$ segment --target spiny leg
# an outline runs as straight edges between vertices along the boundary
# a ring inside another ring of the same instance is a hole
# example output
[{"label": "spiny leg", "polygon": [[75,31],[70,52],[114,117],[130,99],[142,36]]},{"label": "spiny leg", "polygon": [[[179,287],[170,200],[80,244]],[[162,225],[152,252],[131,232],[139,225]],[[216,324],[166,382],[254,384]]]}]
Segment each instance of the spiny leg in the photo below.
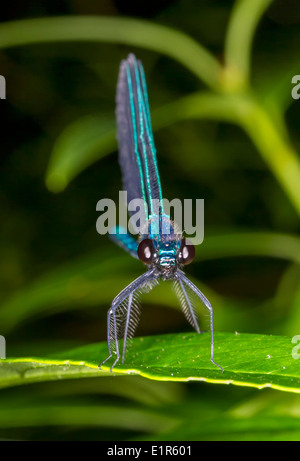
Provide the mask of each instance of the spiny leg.
[{"label": "spiny leg", "polygon": [[123,302],[128,296],[133,295],[134,291],[140,288],[152,279],[153,279],[154,269],[150,270],[139,277],[130,284],[117,295],[113,301],[111,309],[108,311],[107,320],[107,339],[108,343],[109,355],[99,366],[99,368],[108,360],[113,356],[111,349],[111,315],[113,320],[113,336],[115,344],[117,357],[112,366],[110,370],[111,372],[114,367],[119,360],[120,356],[119,351],[118,338],[117,331],[116,310]]},{"label": "spiny leg", "polygon": [[109,353],[108,357],[101,362],[98,367],[100,370],[102,366],[102,365],[112,357],[113,355],[111,351],[111,342],[110,331],[111,319],[112,309],[110,309],[107,314],[107,335],[108,349]]},{"label": "spiny leg", "polygon": [[125,329],[124,334],[123,347],[122,360],[121,362],[123,365],[124,361],[126,349],[126,345],[128,336],[128,330],[130,319],[132,302],[134,293],[132,292],[129,297],[128,302],[128,307],[127,311]]},{"label": "spiny leg", "polygon": [[120,356],[119,350],[119,346],[117,332],[116,312],[117,307],[114,306],[112,309],[113,321],[113,325],[114,339],[116,350],[116,354],[117,356],[113,364],[110,369],[111,372],[119,360]]},{"label": "spiny leg", "polygon": [[201,333],[199,325],[195,314],[189,298],[183,283],[182,280],[179,279],[179,283],[180,285],[186,301],[189,308],[190,313],[192,318],[194,327],[197,333],[199,334]]},{"label": "spiny leg", "polygon": [[[115,352],[117,356],[117,357],[109,371],[112,371],[114,367],[119,360],[120,357],[118,339],[117,331],[116,310],[118,306],[119,308],[119,304],[114,305],[114,300],[111,308],[108,312],[107,319],[107,337],[109,354],[107,358],[103,361],[102,361],[98,367],[99,368],[101,368],[104,363],[110,359],[113,355],[112,351],[111,350],[111,342],[112,338],[111,329],[111,323],[113,326],[113,340],[115,344],[116,351]],[[112,317],[112,322],[111,320]]]},{"label": "spiny leg", "polygon": [[215,365],[220,368],[223,373],[224,369],[218,364],[214,361],[214,343],[213,322],[213,309],[209,301],[208,300],[200,290],[188,279],[182,271],[178,271],[178,275],[179,279],[185,283],[193,290],[195,294],[199,296],[202,301],[209,311],[210,313],[210,320],[211,342],[211,362]]}]

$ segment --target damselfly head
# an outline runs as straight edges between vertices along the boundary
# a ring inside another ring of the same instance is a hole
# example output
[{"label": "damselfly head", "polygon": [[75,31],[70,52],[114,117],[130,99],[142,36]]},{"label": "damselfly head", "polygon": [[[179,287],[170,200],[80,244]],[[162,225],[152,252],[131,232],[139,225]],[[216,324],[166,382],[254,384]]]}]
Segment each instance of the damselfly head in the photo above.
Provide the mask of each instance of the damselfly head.
[{"label": "damselfly head", "polygon": [[161,240],[148,238],[144,238],[139,244],[138,249],[138,256],[141,261],[146,264],[150,266],[155,267],[158,271],[159,275],[164,276],[163,278],[168,278],[173,272],[177,270],[178,261],[177,260],[178,253],[180,246],[180,240],[166,240],[168,239]]},{"label": "damselfly head", "polygon": [[160,276],[164,279],[171,278],[180,266],[189,264],[194,259],[195,253],[195,248],[190,242],[185,239],[178,239],[178,238],[158,240],[149,238],[145,238],[140,243],[138,247],[138,257],[143,263],[156,268]]}]

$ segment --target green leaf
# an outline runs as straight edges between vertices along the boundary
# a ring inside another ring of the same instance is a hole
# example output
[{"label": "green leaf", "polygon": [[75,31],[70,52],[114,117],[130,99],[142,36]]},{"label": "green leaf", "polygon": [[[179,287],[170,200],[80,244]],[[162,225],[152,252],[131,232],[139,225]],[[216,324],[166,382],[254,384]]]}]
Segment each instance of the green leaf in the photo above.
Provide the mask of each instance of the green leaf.
[{"label": "green leaf", "polygon": [[[261,389],[267,387],[290,392],[300,392],[300,370],[296,359],[292,358],[292,350],[295,346],[289,337],[231,333],[215,333],[215,360],[225,369],[224,373],[210,362],[210,333],[199,334],[191,333],[136,338],[127,354],[125,364],[118,364],[114,369],[114,375],[137,374],[153,380],[170,381],[188,381],[193,380],[219,384],[234,384],[240,386],[247,386]],[[0,385],[3,387],[52,379],[95,377],[104,377],[110,375],[109,369],[112,363],[106,363],[100,371],[97,366],[107,355],[107,343],[89,345],[43,358],[12,358],[0,361]]]}]

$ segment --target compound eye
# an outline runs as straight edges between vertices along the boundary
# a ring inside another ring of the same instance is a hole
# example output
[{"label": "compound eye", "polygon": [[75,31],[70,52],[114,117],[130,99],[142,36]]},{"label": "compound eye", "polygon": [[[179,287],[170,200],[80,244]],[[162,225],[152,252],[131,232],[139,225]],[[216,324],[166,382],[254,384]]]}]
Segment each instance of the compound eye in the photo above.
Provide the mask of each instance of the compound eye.
[{"label": "compound eye", "polygon": [[155,251],[154,245],[152,240],[150,239],[145,239],[140,242],[140,243],[138,247],[138,251],[137,251],[139,259],[144,263],[146,264],[150,264],[153,262],[153,258]]},{"label": "compound eye", "polygon": [[180,248],[179,257],[179,262],[184,265],[191,263],[195,256],[195,247],[190,242],[185,239],[182,239]]}]

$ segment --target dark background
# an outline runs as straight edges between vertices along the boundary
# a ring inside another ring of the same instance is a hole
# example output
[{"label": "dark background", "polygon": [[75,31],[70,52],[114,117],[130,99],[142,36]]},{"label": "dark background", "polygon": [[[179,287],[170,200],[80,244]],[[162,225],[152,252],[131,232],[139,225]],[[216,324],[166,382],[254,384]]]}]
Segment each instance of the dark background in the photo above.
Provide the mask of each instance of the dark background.
[{"label": "dark background", "polygon": [[[6,77],[7,91],[6,100],[1,101],[0,212],[0,290],[4,316],[1,330],[1,304],[0,309],[0,332],[7,338],[7,355],[42,355],[50,351],[105,340],[106,336],[106,312],[112,299],[125,284],[122,280],[124,267],[114,274],[105,296],[97,290],[96,273],[92,293],[73,293],[72,289],[81,278],[80,263],[86,258],[97,254],[102,265],[108,257],[123,257],[122,251],[114,247],[107,237],[98,235],[95,226],[97,217],[96,204],[99,199],[107,197],[117,200],[122,181],[116,150],[96,161],[82,172],[60,193],[54,193],[47,189],[45,178],[53,147],[60,134],[70,124],[84,115],[97,114],[113,120],[115,107],[114,101],[119,62],[131,51],[143,61],[146,73],[151,108],[155,109],[188,94],[206,89],[205,84],[175,60],[146,49],[106,43],[72,43],[64,42],[21,46],[0,50],[0,73]],[[300,230],[299,217],[283,190],[245,132],[236,125],[210,120],[186,120],[154,132],[164,195],[168,198],[205,198],[205,237],[234,233],[255,232],[296,235]],[[297,310],[299,295],[299,268],[290,261],[261,254],[251,258],[242,250],[236,257],[199,259],[186,271],[217,294],[215,321],[215,330],[294,335],[299,333],[300,319]],[[234,1],[154,1],[139,5],[135,2],[70,0],[45,2],[10,2],[0,12],[0,21],[67,15],[131,16],[157,22],[185,32],[203,45],[222,62],[225,36]],[[296,0],[276,0],[264,16],[255,35],[251,75],[254,89],[260,96],[284,77],[286,84],[278,95],[284,102],[280,108],[288,128],[288,135],[296,151],[299,145],[298,121],[300,103],[292,100],[290,82],[298,62],[300,7]],[[3,438],[101,439],[128,438],[138,435],[125,428],[93,430],[86,425],[74,431],[66,424],[49,430],[45,420],[40,429],[19,427],[13,431],[3,430]],[[190,330],[182,314],[165,301],[161,304],[144,298],[142,319],[137,335],[145,335]],[[215,401],[217,392],[221,403],[227,399],[254,398],[249,391],[214,388],[204,385],[178,385],[178,391],[186,396],[181,405],[191,406],[195,395],[203,394]],[[57,276],[52,286],[60,284],[60,271],[66,267],[74,271],[74,280],[69,280],[63,299],[52,300],[50,290],[45,289],[43,301],[45,308],[39,310],[39,281]],[[143,265],[129,261],[125,277],[133,278],[143,272]],[[105,391],[98,403],[103,404],[121,402],[121,397],[106,396]],[[92,383],[93,390],[83,392],[87,407],[95,396],[97,383]],[[61,389],[57,382],[53,405],[61,399]],[[28,397],[37,391],[33,386],[26,389]]]}]

